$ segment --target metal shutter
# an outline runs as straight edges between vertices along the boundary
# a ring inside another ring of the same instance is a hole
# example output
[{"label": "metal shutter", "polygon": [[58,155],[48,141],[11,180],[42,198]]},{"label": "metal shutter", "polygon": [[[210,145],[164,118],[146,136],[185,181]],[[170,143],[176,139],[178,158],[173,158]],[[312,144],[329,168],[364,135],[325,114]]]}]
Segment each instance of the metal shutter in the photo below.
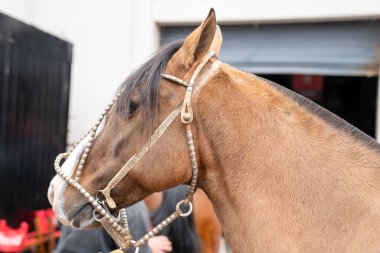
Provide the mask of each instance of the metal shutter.
[{"label": "metal shutter", "polygon": [[[310,23],[304,24],[276,24],[254,25],[221,25],[223,36],[223,46],[221,52],[221,60],[227,63],[253,73],[262,74],[310,74],[356,76],[378,76],[380,59],[380,21],[356,21],[351,22]],[[162,27],[162,44],[183,37],[192,31],[193,27]]]}]

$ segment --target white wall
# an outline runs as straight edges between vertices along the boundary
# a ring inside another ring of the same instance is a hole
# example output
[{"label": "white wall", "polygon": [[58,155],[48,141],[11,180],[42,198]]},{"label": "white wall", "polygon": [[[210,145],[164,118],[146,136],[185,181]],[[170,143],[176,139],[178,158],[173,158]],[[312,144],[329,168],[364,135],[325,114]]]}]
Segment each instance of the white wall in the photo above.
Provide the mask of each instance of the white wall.
[{"label": "white wall", "polygon": [[204,18],[211,6],[215,8],[218,21],[221,23],[241,23],[264,22],[294,21],[315,20],[327,20],[366,19],[376,17],[380,17],[380,0],[202,0],[182,1],[179,5],[177,0],[153,0],[154,15],[153,18],[155,22],[163,24],[184,23],[191,23],[198,22]]},{"label": "white wall", "polygon": [[113,0],[105,5],[105,1],[95,0],[67,0],[63,1],[57,0],[26,0],[22,1],[8,0],[0,0],[0,11],[11,15],[71,42],[74,46],[70,98],[68,141],[73,143],[86,133],[95,122],[100,113],[112,97],[113,93],[125,78],[131,68],[130,64],[130,31],[131,1],[121,0]]},{"label": "white wall", "polygon": [[364,19],[380,17],[380,0],[234,0],[195,0],[189,1],[167,0],[114,0],[110,1],[100,0],[0,0],[0,11],[10,15],[69,41],[74,44],[70,101],[68,142],[73,143],[86,132],[93,125],[99,114],[110,100],[114,91],[127,75],[131,69],[144,62],[159,46],[159,24],[179,24],[198,23],[205,18],[210,8],[215,7],[218,22],[226,23],[288,22],[286,21]]}]

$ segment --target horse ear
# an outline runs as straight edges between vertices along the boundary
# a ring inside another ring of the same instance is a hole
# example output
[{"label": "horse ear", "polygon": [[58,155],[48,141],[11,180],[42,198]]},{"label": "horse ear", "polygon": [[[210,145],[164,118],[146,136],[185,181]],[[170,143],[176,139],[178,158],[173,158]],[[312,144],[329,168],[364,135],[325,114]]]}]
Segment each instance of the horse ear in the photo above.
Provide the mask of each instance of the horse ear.
[{"label": "horse ear", "polygon": [[221,46],[221,34],[219,29],[216,24],[216,18],[214,9],[211,9],[207,17],[198,28],[195,29],[191,34],[187,36],[179,52],[179,57],[185,65],[190,66],[196,61],[200,59],[210,50],[213,50],[218,53]]},{"label": "horse ear", "polygon": [[[214,37],[216,29],[216,18],[214,9],[211,9],[207,17],[202,23],[194,32],[197,38],[197,42],[195,46],[194,53],[194,58],[197,59],[204,56],[209,50],[212,44]],[[185,42],[186,44],[186,39]]]},{"label": "horse ear", "polygon": [[211,50],[215,51],[217,55],[220,50],[222,42],[222,36],[221,32],[219,28],[216,24],[216,20],[215,11],[211,9],[207,17],[200,26],[187,36],[183,44],[179,50],[174,54],[171,60],[168,64],[168,69],[171,69],[172,73],[178,74],[181,70],[182,71],[189,69],[196,61],[201,60],[206,53]]}]

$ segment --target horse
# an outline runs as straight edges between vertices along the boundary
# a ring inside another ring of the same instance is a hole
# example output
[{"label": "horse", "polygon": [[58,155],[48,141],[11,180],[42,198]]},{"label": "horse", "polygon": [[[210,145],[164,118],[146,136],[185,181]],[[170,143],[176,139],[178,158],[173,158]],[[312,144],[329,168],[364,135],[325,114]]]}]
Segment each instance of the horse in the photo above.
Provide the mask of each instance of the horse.
[{"label": "horse", "polygon": [[[267,80],[220,62],[217,57],[223,39],[216,22],[215,13],[212,9],[206,19],[182,41],[175,42],[165,47],[139,68],[123,85],[114,105],[107,108],[103,128],[92,135],[93,141],[85,152],[86,159],[79,182],[73,183],[74,174],[81,164],[74,163],[65,175],[59,168],[59,162],[68,155],[60,155],[55,166],[60,176],[56,176],[51,183],[48,196],[59,219],[80,228],[87,228],[100,226],[92,214],[95,208],[104,211],[89,195],[95,195],[100,189],[104,189],[129,159],[151,138],[156,139],[138,158],[128,173],[123,171],[118,184],[113,187],[111,193],[103,191],[111,210],[129,206],[151,194],[182,184],[187,184],[203,189],[210,199],[221,224],[224,236],[235,252],[380,252],[380,147],[379,143],[340,118],[305,98]],[[178,106],[182,115],[174,117],[170,125],[155,138],[152,134]],[[199,87],[196,94],[192,96],[192,89]],[[83,197],[84,188],[88,198]]]}]

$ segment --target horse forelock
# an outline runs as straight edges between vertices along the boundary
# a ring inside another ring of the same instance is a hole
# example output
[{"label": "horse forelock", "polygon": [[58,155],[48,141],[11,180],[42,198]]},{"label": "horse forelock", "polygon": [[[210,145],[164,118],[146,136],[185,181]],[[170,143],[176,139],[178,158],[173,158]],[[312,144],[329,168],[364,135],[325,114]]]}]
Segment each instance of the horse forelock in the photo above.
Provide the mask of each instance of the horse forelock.
[{"label": "horse forelock", "polygon": [[[145,63],[141,65],[138,69],[133,72],[119,88],[119,89],[123,91],[116,105],[116,112],[125,119],[130,116],[134,107],[138,107],[142,116],[143,120],[140,127],[141,131],[150,130],[159,110],[159,103],[160,85],[162,77],[161,76],[168,62],[174,54],[183,44],[184,40],[178,40],[164,46]],[[134,101],[135,97],[137,97],[139,101]]]}]

